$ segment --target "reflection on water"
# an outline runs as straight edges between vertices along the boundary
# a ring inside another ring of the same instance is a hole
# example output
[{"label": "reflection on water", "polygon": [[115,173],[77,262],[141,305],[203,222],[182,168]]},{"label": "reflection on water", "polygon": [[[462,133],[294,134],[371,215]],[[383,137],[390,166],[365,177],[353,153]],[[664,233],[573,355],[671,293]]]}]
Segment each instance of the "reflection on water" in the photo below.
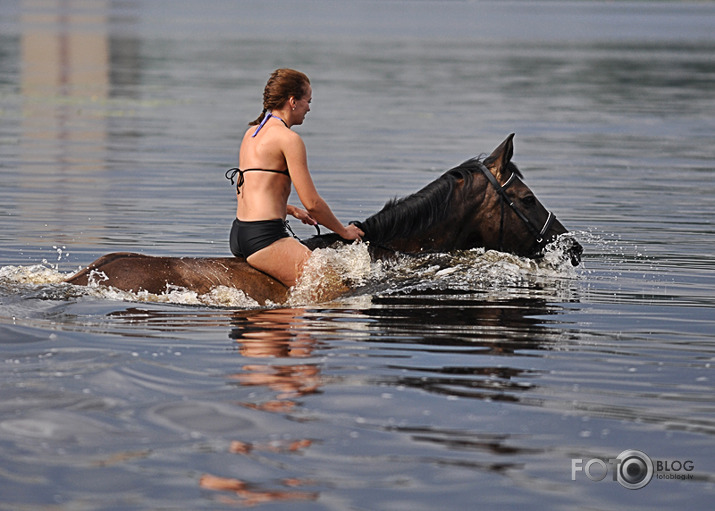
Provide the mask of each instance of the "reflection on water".
[{"label": "reflection on water", "polygon": [[[255,314],[249,313],[234,316],[230,338],[235,339],[239,347],[238,351],[247,363],[242,365],[241,372],[231,377],[243,386],[266,386],[276,394],[275,399],[261,404],[246,404],[263,410],[289,412],[296,404],[296,399],[319,391],[321,382],[318,362],[302,363],[302,359],[312,358],[316,340],[304,327],[299,316],[306,311],[290,309],[278,309]],[[283,363],[276,365],[269,362],[276,358],[291,360],[297,359],[294,364]],[[269,359],[268,364],[251,363],[253,359]]]},{"label": "reflection on water", "polygon": [[[318,362],[302,363],[306,359],[313,358],[317,340],[304,328],[302,317],[307,311],[298,309],[281,309],[252,313],[237,313],[231,319],[232,328],[229,337],[236,340],[243,364],[239,372],[227,378],[243,387],[266,387],[274,397],[258,402],[243,402],[242,406],[259,411],[290,414],[298,406],[301,398],[320,392],[322,384]],[[232,477],[204,474],[199,481],[201,488],[233,492],[239,499],[237,504],[248,505],[275,501],[316,500],[318,493],[284,489],[265,490],[245,481]],[[313,444],[314,440],[305,438],[301,439],[269,441],[264,443],[232,440],[228,451],[234,454],[251,457],[255,454],[265,452],[288,456],[301,454]],[[281,487],[292,488],[308,485],[314,486],[316,482],[298,477],[291,477],[281,481]]]},{"label": "reflection on water", "polygon": [[[513,355],[526,351],[550,349],[564,338],[563,330],[544,327],[544,317],[557,312],[542,299],[518,298],[480,302],[471,296],[462,300],[447,297],[441,299],[412,297],[375,299],[376,308],[367,311],[370,317],[379,318],[380,330],[375,335],[380,342],[386,342],[399,331],[399,339],[419,335],[412,343],[425,345],[427,352],[437,346],[441,353],[452,351],[456,355],[472,354],[492,357],[500,365],[474,367],[461,365],[421,366],[392,364],[390,368],[408,373],[390,384],[413,387],[443,395],[498,401],[522,401],[518,394],[531,388],[530,378],[538,376],[537,372],[505,366],[500,357]],[[429,312],[419,315],[404,311],[422,308]],[[439,324],[437,330],[429,326]]]},{"label": "reflection on water", "polygon": [[[23,198],[17,202],[18,214],[30,220],[54,219],[53,230],[71,232],[81,213],[104,210],[103,194],[111,187],[105,174],[108,129],[105,105],[110,93],[109,77],[108,6],[106,1],[83,2],[65,1],[51,2],[38,10],[37,2],[24,0],[21,5],[21,93],[23,98],[20,153],[23,171],[17,185],[23,192]],[[77,188],[84,188],[89,181],[95,193],[83,195],[79,205],[75,192]],[[20,241],[32,243],[32,238],[19,231]],[[60,236],[57,243],[69,243],[68,237]]]},{"label": "reflection on water", "polygon": [[[246,409],[279,414],[310,425],[310,437],[251,441],[235,436],[227,450],[254,463],[273,463],[280,459],[282,467],[298,467],[295,456],[307,455],[314,445],[331,445],[334,426],[352,424],[357,431],[353,436],[378,433],[395,437],[395,446],[381,453],[368,451],[346,455],[337,463],[350,463],[353,458],[368,466],[387,463],[399,472],[417,455],[412,451],[417,445],[433,446],[443,452],[432,452],[428,463],[506,475],[522,466],[512,457],[538,454],[544,450],[515,446],[511,434],[482,434],[468,428],[448,428],[419,421],[395,421],[391,415],[408,413],[412,404],[398,400],[389,407],[381,406],[353,409],[356,398],[353,390],[365,386],[382,387],[381,400],[396,392],[409,394],[411,389],[449,397],[492,402],[520,402],[520,394],[529,391],[540,372],[511,366],[505,358],[529,351],[533,355],[558,342],[562,332],[546,327],[537,317],[555,313],[544,300],[523,298],[480,302],[473,297],[462,300],[442,296],[402,297],[380,298],[370,309],[352,312],[287,309],[233,313],[229,337],[236,340],[239,371],[226,377],[231,386],[237,385],[238,404]],[[319,488],[336,484],[336,476],[327,468],[318,468],[311,462],[282,480],[282,489],[266,490],[240,478],[241,470],[202,475],[201,487],[235,494],[238,503],[249,504],[260,501],[316,499],[320,491],[295,491],[295,487]],[[436,354],[440,357],[451,354],[463,360],[460,365],[432,366],[425,363]],[[333,414],[317,412],[315,400],[324,398],[329,403],[350,405]],[[344,342],[343,335],[349,335],[355,353],[334,352]],[[358,479],[349,483],[360,487],[375,483]],[[325,357],[333,355],[341,360],[326,364]],[[499,365],[482,365],[484,360],[500,361]],[[390,487],[397,483],[388,479],[379,484]],[[400,437],[409,442],[402,453]]]}]

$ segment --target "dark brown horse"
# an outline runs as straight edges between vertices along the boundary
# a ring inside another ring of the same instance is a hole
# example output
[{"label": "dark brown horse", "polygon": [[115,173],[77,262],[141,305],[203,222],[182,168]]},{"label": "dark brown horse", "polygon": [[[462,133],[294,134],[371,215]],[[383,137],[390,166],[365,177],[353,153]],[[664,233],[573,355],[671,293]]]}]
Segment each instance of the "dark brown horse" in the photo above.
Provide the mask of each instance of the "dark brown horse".
[{"label": "dark brown horse", "polygon": [[[428,252],[443,252],[482,247],[534,258],[541,256],[546,245],[567,231],[551,212],[545,209],[522,180],[522,174],[511,161],[513,153],[513,133],[485,160],[471,159],[450,170],[418,192],[405,198],[391,201],[379,212],[360,223],[373,258],[382,258],[399,253],[417,254]],[[209,258],[159,257],[128,253],[111,253],[100,258],[67,280],[70,284],[85,285],[92,282],[129,291],[143,290],[157,294],[164,292],[172,285],[204,294],[219,285],[239,289],[261,304],[268,302],[281,303],[287,298],[288,289],[278,281],[248,265],[243,259],[233,257]],[[309,238],[304,242],[311,250],[343,242],[335,233]],[[579,264],[582,247],[569,237],[563,250],[574,265]]]}]

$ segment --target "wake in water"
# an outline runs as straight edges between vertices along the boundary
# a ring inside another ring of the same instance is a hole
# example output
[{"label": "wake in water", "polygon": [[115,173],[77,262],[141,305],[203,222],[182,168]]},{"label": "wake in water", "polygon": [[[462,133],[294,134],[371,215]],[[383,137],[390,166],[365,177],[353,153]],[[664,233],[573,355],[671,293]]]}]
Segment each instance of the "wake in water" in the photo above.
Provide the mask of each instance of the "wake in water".
[{"label": "wake in water", "polygon": [[[543,258],[534,260],[494,251],[476,249],[446,254],[402,255],[388,261],[372,261],[366,244],[353,244],[334,249],[316,249],[311,257],[299,282],[291,291],[287,305],[292,306],[314,305],[343,298],[368,297],[385,294],[442,293],[463,293],[533,286],[541,283],[576,279],[577,274],[561,244],[558,240],[548,247]],[[164,293],[128,292],[99,285],[103,275],[97,274],[89,286],[72,286],[63,281],[75,272],[62,273],[57,266],[43,260],[43,264],[24,266],[7,266],[0,268],[0,295],[21,295],[51,299],[64,300],[81,297],[94,297],[99,299],[245,308],[257,308],[261,306],[240,290],[219,286],[202,295],[184,288],[168,285]]]}]

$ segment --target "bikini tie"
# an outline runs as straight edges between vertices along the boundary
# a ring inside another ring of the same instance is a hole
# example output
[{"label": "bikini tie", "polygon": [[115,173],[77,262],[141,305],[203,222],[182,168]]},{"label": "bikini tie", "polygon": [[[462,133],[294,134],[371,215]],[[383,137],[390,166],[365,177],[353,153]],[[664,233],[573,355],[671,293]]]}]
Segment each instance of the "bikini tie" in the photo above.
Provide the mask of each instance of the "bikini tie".
[{"label": "bikini tie", "polygon": [[236,186],[237,190],[237,193],[240,193],[239,189],[244,183],[244,171],[238,168],[231,168],[225,172],[225,177],[230,180],[232,185],[234,184],[234,179],[237,173],[239,175],[238,182]]}]

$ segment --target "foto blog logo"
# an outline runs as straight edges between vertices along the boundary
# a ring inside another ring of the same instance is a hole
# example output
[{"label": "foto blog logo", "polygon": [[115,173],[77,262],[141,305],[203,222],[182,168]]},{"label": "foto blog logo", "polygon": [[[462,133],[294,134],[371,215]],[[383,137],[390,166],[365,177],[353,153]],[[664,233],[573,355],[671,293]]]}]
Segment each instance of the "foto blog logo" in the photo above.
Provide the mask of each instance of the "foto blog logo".
[{"label": "foto blog logo", "polygon": [[[616,481],[624,487],[633,490],[645,487],[655,475],[659,479],[692,479],[690,472],[695,468],[692,461],[680,461],[676,460],[666,461],[657,460],[655,464],[645,452],[629,449],[622,452],[615,458],[604,459],[594,458],[585,461],[581,458],[575,458],[571,460],[571,479],[576,480],[577,474],[583,472],[588,479],[595,482],[604,480],[610,471],[612,475],[612,480]],[[689,474],[682,474],[683,470]]]}]

